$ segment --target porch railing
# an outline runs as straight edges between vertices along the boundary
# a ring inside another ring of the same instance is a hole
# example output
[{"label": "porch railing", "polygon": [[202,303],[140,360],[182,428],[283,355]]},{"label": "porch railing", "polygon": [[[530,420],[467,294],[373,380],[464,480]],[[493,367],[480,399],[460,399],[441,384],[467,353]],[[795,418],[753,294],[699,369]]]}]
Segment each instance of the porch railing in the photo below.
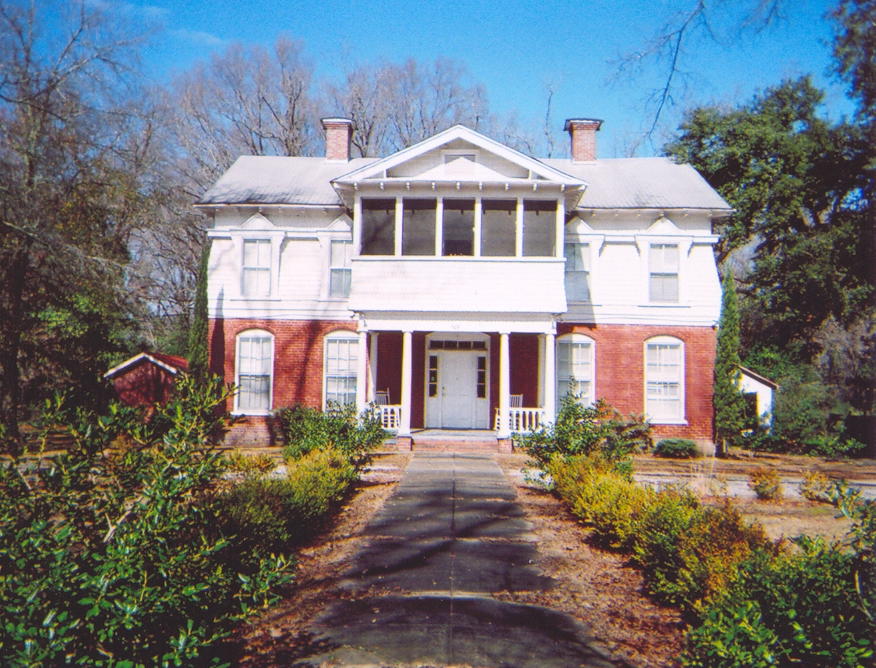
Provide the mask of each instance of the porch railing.
[{"label": "porch railing", "polygon": [[[544,421],[544,410],[539,407],[509,407],[508,411],[509,415],[509,424],[511,433],[522,433],[534,431],[540,427]],[[499,430],[501,426],[500,423],[501,415],[497,407],[495,418],[495,429]]]},{"label": "porch railing", "polygon": [[387,404],[385,405],[377,405],[373,407],[376,412],[384,429],[396,431],[399,429],[401,421],[402,405],[393,405]]}]

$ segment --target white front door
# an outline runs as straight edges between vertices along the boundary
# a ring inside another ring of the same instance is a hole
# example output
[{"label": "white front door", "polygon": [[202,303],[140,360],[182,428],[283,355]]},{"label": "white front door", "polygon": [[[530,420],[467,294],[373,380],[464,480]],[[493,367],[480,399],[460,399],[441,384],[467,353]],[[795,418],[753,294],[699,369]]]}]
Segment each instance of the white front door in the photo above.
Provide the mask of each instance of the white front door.
[{"label": "white front door", "polygon": [[440,388],[441,398],[442,427],[449,428],[474,428],[474,423],[476,388],[476,355],[465,352],[444,352],[440,357],[444,372],[441,378]]},{"label": "white front door", "polygon": [[486,365],[487,355],[485,351],[445,351],[429,351],[427,358],[427,386],[426,425],[431,428],[454,428],[459,429],[488,428],[487,419],[488,410]]}]

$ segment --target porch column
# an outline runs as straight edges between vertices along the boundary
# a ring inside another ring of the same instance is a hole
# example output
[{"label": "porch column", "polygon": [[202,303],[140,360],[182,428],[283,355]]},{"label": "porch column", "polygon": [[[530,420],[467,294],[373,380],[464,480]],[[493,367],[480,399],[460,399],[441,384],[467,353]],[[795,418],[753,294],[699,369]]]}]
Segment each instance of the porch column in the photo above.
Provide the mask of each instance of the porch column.
[{"label": "porch column", "polygon": [[523,199],[518,197],[516,201],[515,234],[515,257],[523,257],[524,239],[525,230],[524,227],[524,203]]},{"label": "porch column", "polygon": [[378,361],[378,332],[370,332],[370,339],[369,364],[369,379],[367,397],[369,403],[374,401],[377,381]]},{"label": "porch column", "polygon": [[[544,334],[538,334],[538,355],[537,368],[542,371],[545,367],[545,351],[546,343]],[[538,378],[537,384],[538,388],[536,405],[540,407],[544,407],[545,395],[545,382],[544,373],[541,373]]]},{"label": "porch column", "polygon": [[403,331],[402,340],[401,396],[401,417],[398,432],[398,436],[403,437],[410,437],[411,433],[412,379],[412,331]]},{"label": "porch column", "polygon": [[555,226],[555,257],[560,258],[564,258],[564,237],[565,215],[565,202],[563,198],[560,198],[557,206]]},{"label": "porch column", "polygon": [[367,329],[360,329],[358,333],[357,367],[356,398],[357,413],[364,411],[367,406],[367,388],[368,384],[367,380],[368,372],[368,333]]},{"label": "porch column", "polygon": [[544,336],[544,363],[543,367],[544,399],[543,407],[545,412],[545,421],[552,424],[555,420],[556,410],[555,337],[555,333],[546,333]]},{"label": "porch column", "polygon": [[443,197],[438,197],[436,201],[435,233],[435,256],[441,256],[443,248]]},{"label": "porch column", "polygon": [[510,437],[509,407],[510,401],[510,370],[509,347],[509,333],[505,332],[500,332],[499,369],[499,425],[497,438],[503,439]]},{"label": "porch column", "polygon": [[394,256],[402,256],[403,240],[403,202],[402,197],[395,197],[395,203],[394,226]]}]

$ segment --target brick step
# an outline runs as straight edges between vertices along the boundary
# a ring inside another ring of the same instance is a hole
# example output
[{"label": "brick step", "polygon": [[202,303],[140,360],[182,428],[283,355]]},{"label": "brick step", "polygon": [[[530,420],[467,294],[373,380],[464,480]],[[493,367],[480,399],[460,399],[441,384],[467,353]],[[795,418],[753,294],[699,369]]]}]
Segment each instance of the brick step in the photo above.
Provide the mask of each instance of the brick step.
[{"label": "brick step", "polygon": [[499,451],[498,443],[496,439],[486,440],[462,440],[429,438],[423,439],[414,438],[412,450],[417,451],[448,452],[477,453],[495,453]]}]

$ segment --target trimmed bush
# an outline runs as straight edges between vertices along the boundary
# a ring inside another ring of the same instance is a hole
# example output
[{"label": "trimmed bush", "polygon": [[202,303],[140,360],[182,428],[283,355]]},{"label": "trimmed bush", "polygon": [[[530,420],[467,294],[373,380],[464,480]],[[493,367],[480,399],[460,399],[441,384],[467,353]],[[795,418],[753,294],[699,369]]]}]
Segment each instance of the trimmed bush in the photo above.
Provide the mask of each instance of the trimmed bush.
[{"label": "trimmed bush", "polygon": [[382,427],[378,416],[372,411],[365,411],[357,417],[354,407],[348,406],[331,405],[325,412],[299,404],[289,408],[280,409],[277,414],[280,419],[283,434],[286,445],[283,450],[284,456],[287,460],[297,459],[316,449],[335,448],[357,465],[364,463],[369,452],[381,444],[388,434]]},{"label": "trimmed bush", "polygon": [[830,502],[830,497],[831,481],[826,475],[814,469],[803,472],[803,478],[798,488],[801,496],[809,500],[813,501]]},{"label": "trimmed bush", "polygon": [[669,439],[663,439],[657,443],[654,449],[654,454],[660,457],[682,459],[694,458],[700,456],[695,442],[689,439],[677,438],[671,438]]},{"label": "trimmed bush", "polygon": [[218,501],[216,518],[225,534],[242,553],[263,554],[287,552],[317,532],[331,512],[339,505],[357,476],[356,469],[341,452],[335,449],[312,450],[289,464],[288,476],[281,478],[252,477],[241,481],[221,496]]},{"label": "trimmed bush", "polygon": [[598,453],[617,467],[631,472],[630,453],[645,450],[651,446],[650,425],[640,416],[622,416],[603,400],[598,400],[594,405],[584,406],[574,396],[568,395],[562,398],[560,410],[554,422],[531,433],[515,435],[515,446],[533,458],[535,464],[545,468],[554,456],[573,457]]},{"label": "trimmed bush", "polygon": [[783,498],[783,488],[780,475],[775,469],[764,467],[760,467],[749,474],[749,486],[755,493],[758,499],[765,500],[779,500]]}]

